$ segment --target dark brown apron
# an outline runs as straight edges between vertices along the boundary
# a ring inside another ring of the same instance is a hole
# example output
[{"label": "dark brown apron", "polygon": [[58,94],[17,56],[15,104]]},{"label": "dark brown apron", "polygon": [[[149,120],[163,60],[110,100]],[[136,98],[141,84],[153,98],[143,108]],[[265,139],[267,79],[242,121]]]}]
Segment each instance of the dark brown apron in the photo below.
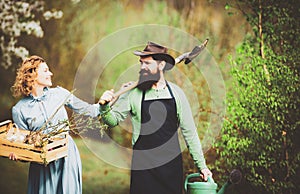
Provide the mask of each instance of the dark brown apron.
[{"label": "dark brown apron", "polygon": [[133,150],[130,192],[132,194],[182,194],[183,174],[182,157],[178,139],[178,122],[175,98],[168,84],[167,86],[172,98],[170,99],[144,100],[145,96],[145,91],[143,94],[141,112],[141,130],[137,141],[134,145]]}]

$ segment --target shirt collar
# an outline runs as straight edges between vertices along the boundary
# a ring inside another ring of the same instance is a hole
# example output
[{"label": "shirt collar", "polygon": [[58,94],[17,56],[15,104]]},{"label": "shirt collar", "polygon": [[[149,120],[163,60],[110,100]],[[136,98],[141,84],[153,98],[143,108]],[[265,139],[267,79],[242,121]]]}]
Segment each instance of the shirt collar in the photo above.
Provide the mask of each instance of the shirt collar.
[{"label": "shirt collar", "polygon": [[31,94],[33,93],[30,93],[30,97],[32,98],[32,102],[38,102],[46,100],[48,95],[49,88],[47,87],[46,86],[43,90],[43,95],[36,97]]}]

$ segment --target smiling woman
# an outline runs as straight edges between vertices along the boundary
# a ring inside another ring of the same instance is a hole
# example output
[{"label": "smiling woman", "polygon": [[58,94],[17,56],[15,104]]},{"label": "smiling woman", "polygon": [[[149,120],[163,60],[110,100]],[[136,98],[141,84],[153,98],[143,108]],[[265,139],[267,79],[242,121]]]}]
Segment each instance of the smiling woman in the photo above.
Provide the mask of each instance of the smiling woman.
[{"label": "smiling woman", "polygon": [[[32,91],[35,87],[34,88],[35,81],[38,77],[40,80],[43,76],[42,71],[43,73],[42,66],[45,66],[48,70],[48,67],[44,59],[38,56],[31,56],[31,57],[24,60],[20,68],[18,69],[16,79],[14,84],[12,88],[13,90],[13,94],[15,97],[24,96],[28,96]],[[51,74],[50,79],[50,83],[52,74],[50,71]],[[39,75],[41,76],[38,76],[38,70],[39,71]],[[49,86],[53,85],[52,84],[52,82],[51,85],[47,85]]]},{"label": "smiling woman", "polygon": [[43,87],[47,87],[52,86],[52,83],[51,78],[53,74],[52,73],[49,69],[48,65],[45,63],[41,63],[38,68],[37,71],[38,77],[37,75],[36,84],[35,88],[37,88],[37,86]]},{"label": "smiling woman", "polygon": [[[20,128],[32,131],[37,131],[46,125],[46,128],[41,132],[46,133],[51,133],[53,126],[68,119],[67,111],[63,105],[67,106],[77,113],[96,118],[99,114],[99,104],[89,104],[79,99],[66,89],[59,87],[50,88],[52,84],[51,78],[53,74],[50,70],[44,59],[38,56],[33,56],[24,60],[21,66],[18,70],[15,82],[12,88],[15,96],[24,96],[12,109],[12,115],[14,123]],[[68,136],[68,157],[58,159],[58,160],[51,162],[46,166],[37,163],[31,162],[29,169],[28,184],[27,194],[40,194],[65,193],[82,194],[82,172],[81,161],[78,149],[71,136]],[[9,157],[12,160],[17,160],[18,156],[12,152]]]}]

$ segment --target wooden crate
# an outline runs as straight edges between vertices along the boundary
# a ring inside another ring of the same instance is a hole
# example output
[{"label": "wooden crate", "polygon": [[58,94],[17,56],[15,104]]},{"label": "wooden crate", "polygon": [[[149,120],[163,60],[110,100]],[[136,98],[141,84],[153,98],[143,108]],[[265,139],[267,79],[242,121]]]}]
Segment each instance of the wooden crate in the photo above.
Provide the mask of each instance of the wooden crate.
[{"label": "wooden crate", "polygon": [[[53,141],[50,142],[46,145],[42,147],[36,147],[33,145],[23,143],[13,142],[6,139],[7,132],[12,126],[12,122],[9,120],[0,123],[0,156],[9,157],[9,154],[13,152],[17,156],[18,160],[34,162],[46,165],[50,162],[58,159],[67,156],[68,152],[68,134],[60,135],[59,137],[55,137]],[[21,133],[26,134],[24,135],[30,134],[28,130],[19,129]]]}]

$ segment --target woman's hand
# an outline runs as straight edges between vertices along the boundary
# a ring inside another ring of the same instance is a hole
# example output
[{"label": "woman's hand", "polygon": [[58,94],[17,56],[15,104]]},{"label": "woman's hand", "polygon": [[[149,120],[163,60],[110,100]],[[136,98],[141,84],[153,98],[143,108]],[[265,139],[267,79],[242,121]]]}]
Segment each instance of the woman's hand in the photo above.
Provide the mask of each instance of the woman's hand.
[{"label": "woman's hand", "polygon": [[100,98],[101,99],[97,102],[101,105],[104,105],[108,103],[110,103],[110,105],[113,105],[116,101],[120,95],[121,95],[136,87],[138,82],[135,82],[132,81],[125,83],[121,86],[120,90],[115,93],[113,89],[105,91]]},{"label": "woman's hand", "polygon": [[99,102],[97,102],[101,105],[103,105],[112,101],[114,97],[114,90],[112,89],[110,90],[108,90],[104,92],[100,98]]},{"label": "woman's hand", "polygon": [[13,153],[10,153],[9,155],[9,159],[12,160],[17,161],[18,160],[17,156]]}]

